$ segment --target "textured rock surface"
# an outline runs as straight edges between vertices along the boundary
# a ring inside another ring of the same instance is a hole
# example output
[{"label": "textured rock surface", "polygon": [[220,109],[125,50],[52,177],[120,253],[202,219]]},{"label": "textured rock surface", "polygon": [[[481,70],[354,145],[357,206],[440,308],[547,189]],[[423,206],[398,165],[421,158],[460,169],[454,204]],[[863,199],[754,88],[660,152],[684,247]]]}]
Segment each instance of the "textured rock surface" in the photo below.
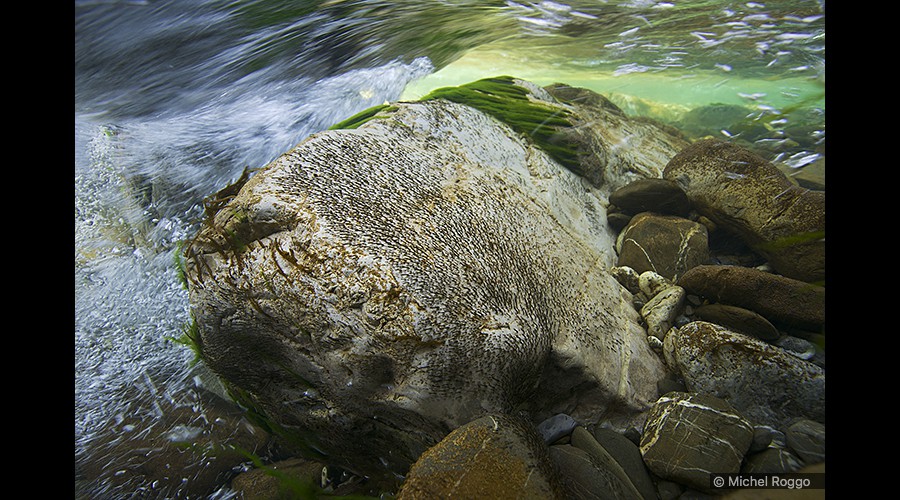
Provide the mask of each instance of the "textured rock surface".
[{"label": "textured rock surface", "polygon": [[[605,193],[561,166],[501,122],[470,107],[439,100],[418,103],[397,103],[388,118],[372,120],[354,130],[336,130],[314,135],[252,177],[186,250],[187,277],[204,362],[226,381],[234,395],[307,452],[358,473],[403,473],[416,458],[451,430],[487,412],[505,412],[517,406],[530,411],[535,422],[561,412],[589,425],[603,418],[623,427],[638,419],[657,397],[656,385],[666,369],[648,345],[630,296],[606,270],[614,263],[613,239],[604,219]],[[654,148],[645,136],[641,155],[655,158],[675,153],[664,140]],[[628,169],[658,171],[660,164]],[[535,99],[550,97],[536,89]]]},{"label": "textured rock surface", "polygon": [[398,495],[398,500],[460,498],[533,499],[563,499],[565,495],[545,443],[529,424],[504,416],[486,416],[457,428],[436,445],[425,452],[412,467]]},{"label": "textured rock surface", "polygon": [[710,489],[709,473],[735,473],[740,471],[741,463],[753,439],[753,427],[730,404],[718,398],[701,394],[671,393],[660,398],[648,416],[640,446],[643,458],[649,469],[662,478],[672,480],[702,491]]},{"label": "textured rock surface", "polygon": [[761,157],[735,144],[711,139],[698,141],[680,152],[666,166],[663,177],[677,183],[687,194],[695,210],[744,239],[752,247],[767,257],[775,270],[786,276],[808,282],[825,280],[825,195],[823,191],[812,191],[794,185],[773,165]]},{"label": "textured rock surface", "polygon": [[683,312],[686,295],[684,289],[678,286],[672,286],[660,292],[647,302],[641,309],[641,315],[646,321],[648,335],[655,337],[660,340],[664,339],[666,333],[674,324],[675,318]]},{"label": "textured rock surface", "polygon": [[656,212],[662,214],[682,216],[687,216],[691,208],[690,201],[680,186],[669,180],[656,178],[650,178],[637,180],[610,193],[610,203],[626,213],[633,215],[643,212]]},{"label": "textured rock surface", "polygon": [[825,370],[756,338],[730,331],[713,323],[695,321],[680,328],[670,330],[664,341],[664,350],[667,362],[681,374],[689,391],[712,395],[727,401],[755,424],[767,425],[780,429],[785,428],[794,418],[806,418],[825,423]]},{"label": "textured rock surface", "polygon": [[800,419],[790,425],[785,432],[787,444],[802,460],[807,465],[825,462],[826,434],[825,425],[818,422],[805,419]]},{"label": "textured rock surface", "polygon": [[708,265],[693,268],[680,277],[677,283],[689,293],[703,296],[714,302],[736,306],[751,310],[761,315],[771,322],[791,327],[813,331],[820,331],[825,325],[825,288],[755,269],[735,266],[724,266]]},{"label": "textured rock surface", "polygon": [[628,225],[619,235],[619,257],[616,265],[630,267],[639,273],[653,271],[669,279],[676,279],[692,267],[707,264],[709,259],[708,236],[706,228],[702,225],[681,217],[660,215],[644,212],[633,217]]}]

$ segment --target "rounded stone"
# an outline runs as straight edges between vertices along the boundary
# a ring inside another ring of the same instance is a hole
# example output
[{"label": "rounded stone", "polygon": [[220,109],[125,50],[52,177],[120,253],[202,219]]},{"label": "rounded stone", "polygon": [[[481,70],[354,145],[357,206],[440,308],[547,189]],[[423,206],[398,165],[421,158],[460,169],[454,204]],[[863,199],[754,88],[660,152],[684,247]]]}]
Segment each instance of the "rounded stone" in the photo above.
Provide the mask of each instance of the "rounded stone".
[{"label": "rounded stone", "polygon": [[803,460],[804,464],[809,465],[820,463],[825,461],[825,425],[821,423],[807,419],[800,419],[789,426],[785,432],[788,447],[792,450]]},{"label": "rounded stone", "polygon": [[561,499],[565,497],[563,487],[556,473],[546,445],[533,427],[512,417],[493,415],[483,417],[455,429],[436,445],[429,449],[413,464],[397,496],[398,500],[425,498],[492,498],[503,499],[534,498]]},{"label": "rounded stone", "polygon": [[723,304],[709,304],[695,308],[694,313],[698,319],[721,325],[733,331],[743,333],[767,341],[775,341],[780,337],[780,333],[770,322],[760,315],[752,311],[740,307]]},{"label": "rounded stone", "polygon": [[670,215],[685,216],[690,212],[691,206],[687,196],[680,186],[670,180],[654,178],[636,180],[612,192],[609,197],[610,202],[627,213],[633,215],[643,212],[653,212]]},{"label": "rounded stone", "polygon": [[784,428],[797,417],[821,421],[825,419],[825,371],[818,366],[797,358],[777,347],[750,336],[734,332],[715,324],[702,321],[695,321],[678,329],[672,329],[664,339],[664,355],[669,366],[683,378],[689,391],[707,394],[726,400],[757,425],[765,425],[776,428]]},{"label": "rounded stone", "polygon": [[754,153],[731,142],[708,139],[698,141],[687,147],[670,160],[664,171],[663,177],[676,183],[686,192],[695,210],[741,238],[751,247],[768,258],[770,263],[780,274],[803,281],[816,282],[825,280],[825,194],[821,191],[812,191],[795,185],[771,163]]},{"label": "rounded stone", "polygon": [[718,265],[702,265],[690,269],[678,279],[677,284],[685,289],[688,293],[705,297],[713,302],[740,307],[756,312],[774,324],[812,331],[821,331],[825,323],[825,288],[752,268]]},{"label": "rounded stone", "polygon": [[653,271],[674,281],[692,267],[709,263],[708,234],[706,228],[698,223],[680,217],[661,215],[645,212],[633,217],[628,225],[620,234],[618,239],[619,253],[617,265],[630,267],[639,273]]}]

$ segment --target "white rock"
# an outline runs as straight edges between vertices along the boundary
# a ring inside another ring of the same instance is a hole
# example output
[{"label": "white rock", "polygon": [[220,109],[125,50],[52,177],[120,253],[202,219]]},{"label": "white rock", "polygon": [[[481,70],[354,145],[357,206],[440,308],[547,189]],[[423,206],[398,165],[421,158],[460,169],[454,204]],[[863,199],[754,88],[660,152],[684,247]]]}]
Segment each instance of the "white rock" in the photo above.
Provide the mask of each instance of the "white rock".
[{"label": "white rock", "polygon": [[684,289],[676,285],[672,285],[659,292],[642,307],[640,313],[647,325],[647,333],[651,336],[655,337],[661,340],[665,337],[667,331],[673,327],[676,318],[682,313],[684,305],[686,293]]}]

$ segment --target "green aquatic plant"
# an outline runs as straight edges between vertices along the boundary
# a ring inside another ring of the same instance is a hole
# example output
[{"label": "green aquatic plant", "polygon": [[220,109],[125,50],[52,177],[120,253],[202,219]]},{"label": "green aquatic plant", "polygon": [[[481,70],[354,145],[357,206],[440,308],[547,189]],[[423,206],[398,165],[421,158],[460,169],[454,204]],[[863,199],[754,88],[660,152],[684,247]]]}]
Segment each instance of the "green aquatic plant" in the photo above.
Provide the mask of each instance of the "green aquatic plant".
[{"label": "green aquatic plant", "polygon": [[382,104],[371,107],[356,114],[330,127],[328,130],[350,129],[354,129],[373,119],[389,117],[385,114],[379,115],[378,113],[382,112],[389,113],[397,110],[397,107],[386,104]]},{"label": "green aquatic plant", "polygon": [[576,171],[580,170],[579,154],[576,146],[566,139],[562,131],[573,127],[569,111],[530,100],[528,89],[515,84],[513,78],[508,75],[484,79],[460,86],[439,88],[424,96],[421,101],[442,99],[469,106],[488,114],[511,127],[515,131],[529,138],[562,165]]},{"label": "green aquatic plant", "polygon": [[375,497],[364,495],[336,495],[327,491],[316,483],[314,479],[298,477],[269,465],[258,455],[238,447],[231,447],[251,462],[254,468],[261,471],[267,475],[276,479],[278,486],[277,498],[314,500],[315,499],[350,500],[374,500],[378,498],[390,498],[387,496]]},{"label": "green aquatic plant", "polygon": [[196,319],[192,317],[191,321],[185,324],[182,328],[182,334],[178,337],[166,337],[167,340],[189,348],[194,353],[194,357],[191,363],[192,366],[197,364],[202,358],[202,341]]},{"label": "green aquatic plant", "polygon": [[173,265],[175,269],[177,279],[184,289],[188,291],[189,287],[186,271],[186,265],[184,259],[185,241],[178,241],[173,253]]}]

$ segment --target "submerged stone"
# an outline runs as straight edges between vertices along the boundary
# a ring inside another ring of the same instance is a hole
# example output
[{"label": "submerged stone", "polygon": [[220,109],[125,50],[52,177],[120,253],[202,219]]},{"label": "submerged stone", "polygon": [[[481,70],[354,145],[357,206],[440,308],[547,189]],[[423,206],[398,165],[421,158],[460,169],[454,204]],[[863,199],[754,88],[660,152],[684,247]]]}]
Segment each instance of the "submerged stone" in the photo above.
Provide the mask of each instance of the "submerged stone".
[{"label": "submerged stone", "polygon": [[710,139],[698,141],[683,150],[667,164],[662,177],[677,183],[686,193],[697,211],[741,238],[756,251],[768,258],[771,266],[784,276],[808,282],[817,282],[825,280],[825,192],[805,189],[792,183],[772,164],[760,156],[732,143]]},{"label": "submerged stone", "polygon": [[459,427],[422,455],[412,467],[398,495],[398,500],[441,498],[545,499],[549,500],[566,498],[561,482],[552,463],[547,445],[529,424],[507,416],[489,415]]},{"label": "submerged stone", "polygon": [[[601,419],[623,428],[636,423],[657,397],[656,386],[666,371],[660,357],[650,349],[630,296],[606,270],[615,263],[614,237],[604,220],[607,192],[639,171],[661,173],[662,159],[677,152],[666,133],[657,140],[645,134],[640,152],[608,150],[609,163],[627,167],[628,172],[605,171],[607,185],[600,189],[558,163],[536,141],[489,113],[435,95],[423,102],[394,104],[389,118],[375,116],[354,129],[333,130],[314,135],[255,175],[219,210],[186,249],[186,273],[202,358],[226,383],[234,397],[304,454],[362,475],[402,475],[420,455],[454,429],[487,412],[528,411],[535,423],[562,412],[589,426]],[[512,86],[505,80],[485,87],[495,94],[525,95],[532,104],[578,118],[578,110],[523,81]],[[605,130],[602,119],[581,131]]]},{"label": "submerged stone", "polygon": [[661,397],[648,416],[640,446],[643,459],[650,470],[660,477],[703,491],[710,490],[709,473],[737,473],[753,438],[753,428],[745,418],[727,402],[713,396],[675,392]]},{"label": "submerged stone", "polygon": [[798,358],[764,341],[739,333],[733,332],[719,325],[702,321],[695,321],[680,328],[670,330],[664,341],[664,352],[669,366],[681,374],[689,391],[707,394],[726,400],[755,423],[784,430],[794,418],[803,418],[825,422],[825,371],[818,366]]}]

